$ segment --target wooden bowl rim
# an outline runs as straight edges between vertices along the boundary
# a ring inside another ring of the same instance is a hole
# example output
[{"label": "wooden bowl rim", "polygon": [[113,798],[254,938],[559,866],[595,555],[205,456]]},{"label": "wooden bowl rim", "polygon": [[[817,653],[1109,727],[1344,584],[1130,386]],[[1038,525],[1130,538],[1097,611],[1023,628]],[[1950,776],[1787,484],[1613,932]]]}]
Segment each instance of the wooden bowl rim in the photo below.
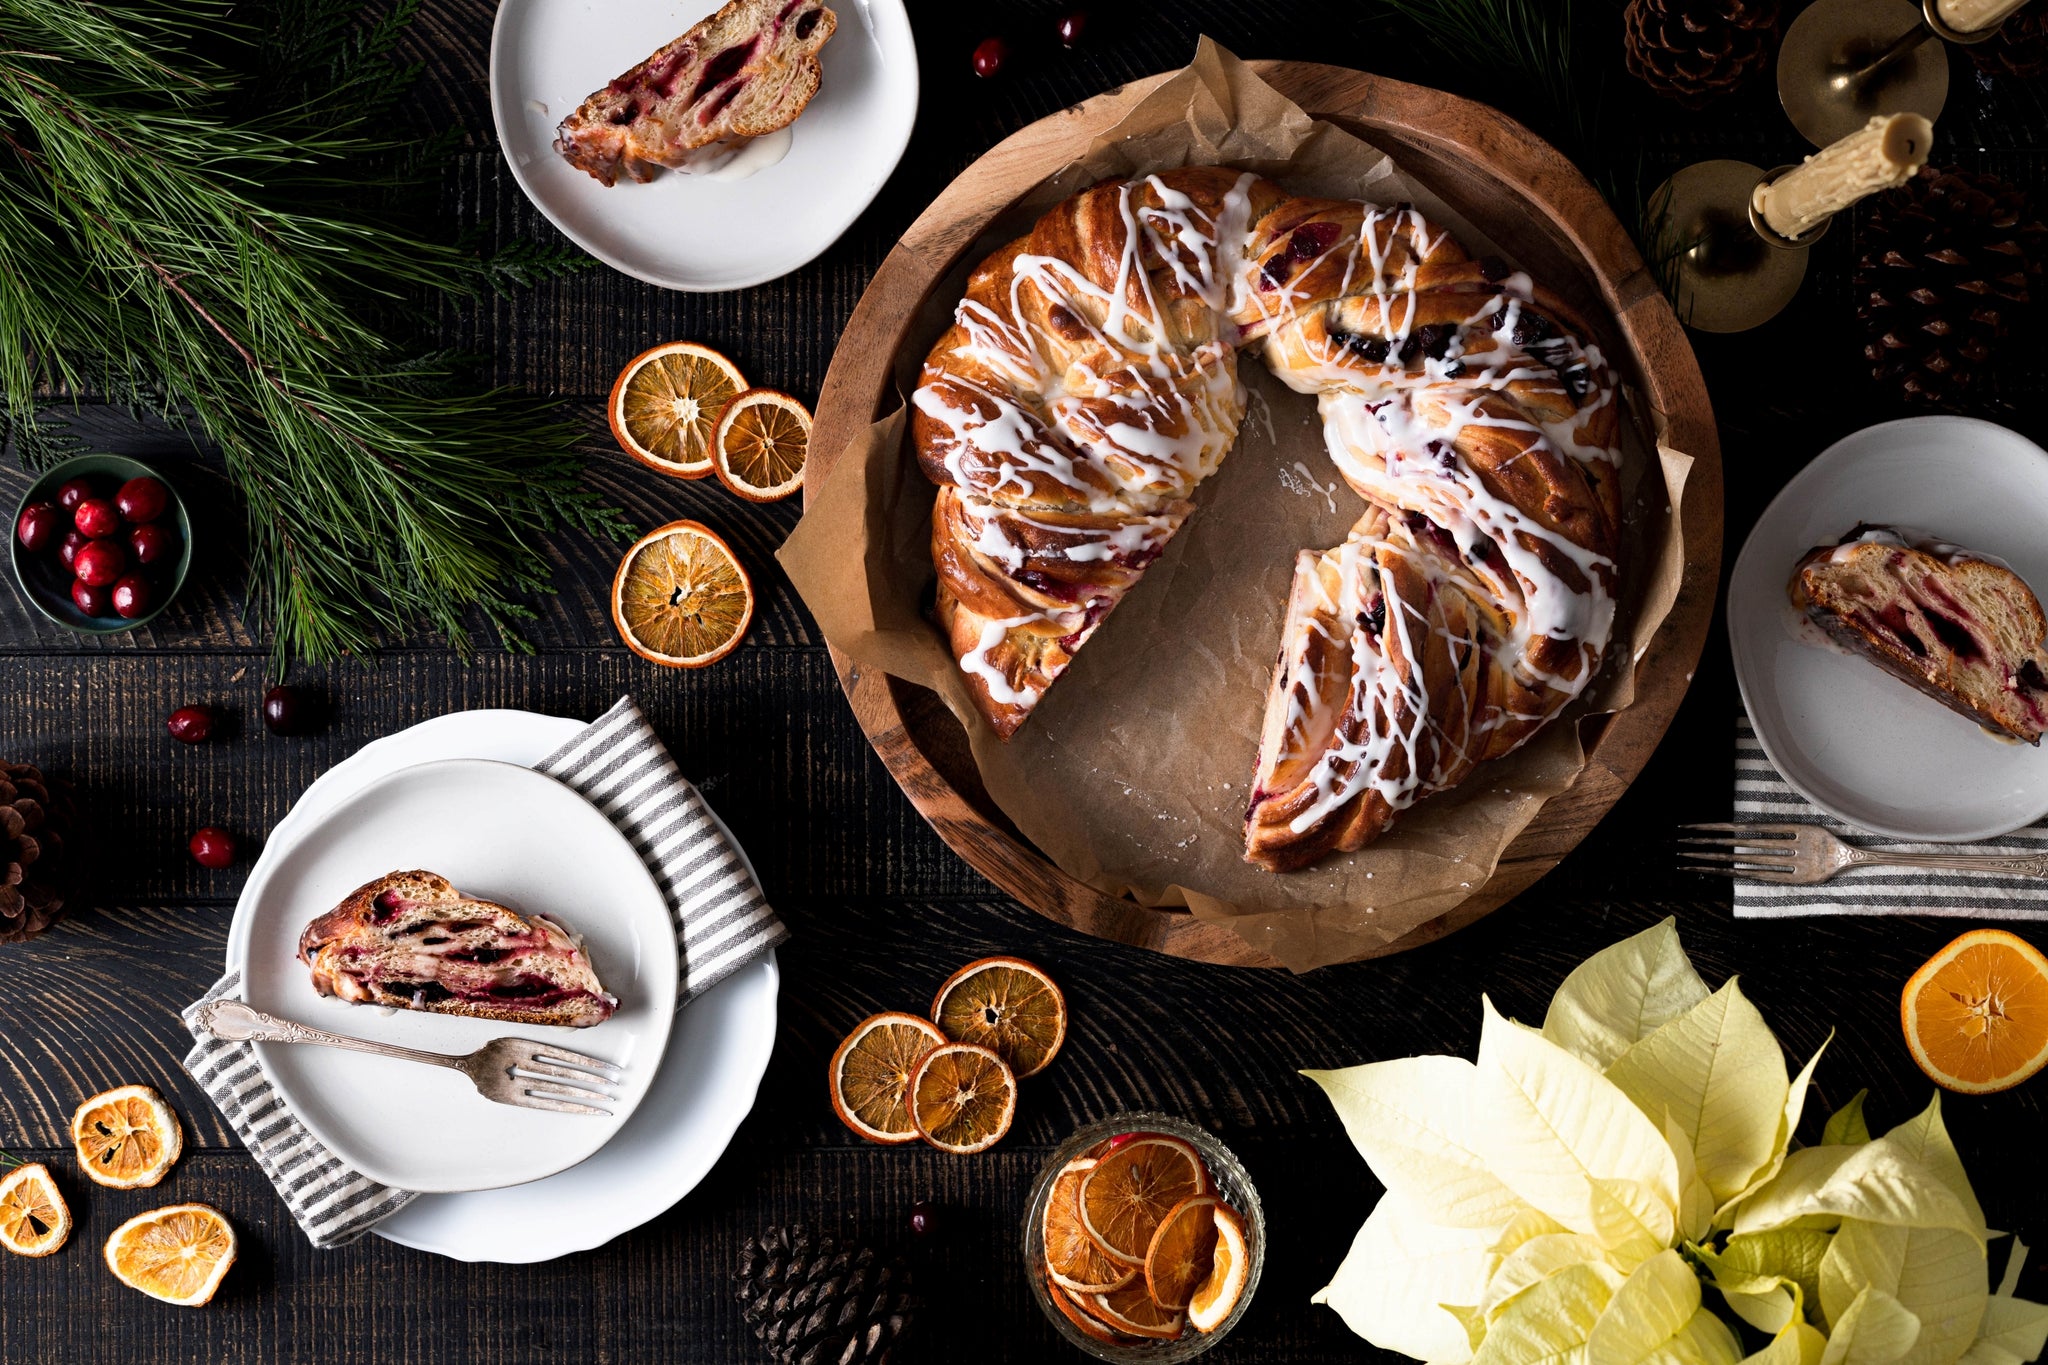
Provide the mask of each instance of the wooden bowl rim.
[{"label": "wooden bowl rim", "polygon": [[[1710,401],[1690,343],[1655,279],[1605,200],[1567,159],[1519,123],[1484,105],[1444,92],[1329,64],[1256,60],[1247,65],[1314,116],[1352,123],[1369,139],[1375,127],[1398,128],[1402,137],[1457,150],[1546,219],[1588,269],[1637,370],[1642,402],[1664,422],[1663,438],[1694,458],[1680,508],[1686,565],[1677,599],[1638,666],[1635,698],[1622,711],[1587,719],[1587,768],[1505,850],[1492,878],[1459,905],[1368,956],[1385,956],[1434,941],[1500,907],[1556,864],[1614,804],[1643,767],[1679,708],[1708,636],[1718,590],[1723,510],[1720,450]],[[1175,73],[1165,72],[1125,84],[1019,129],[966,167],[913,222],[870,280],[844,330],[819,396],[804,496],[807,504],[847,443],[893,406],[892,375],[903,329],[934,285],[1009,206],[1085,150],[1090,137]],[[895,690],[915,686],[868,669],[833,647],[831,657],[859,724],[906,796],[953,850],[1005,892],[1040,914],[1084,933],[1195,960],[1238,966],[1283,966],[1226,926],[1202,921],[1181,907],[1145,907],[1074,879],[962,795],[927,759]],[[1556,828],[1569,805],[1571,827]],[[1588,794],[1589,779],[1608,790]]]}]

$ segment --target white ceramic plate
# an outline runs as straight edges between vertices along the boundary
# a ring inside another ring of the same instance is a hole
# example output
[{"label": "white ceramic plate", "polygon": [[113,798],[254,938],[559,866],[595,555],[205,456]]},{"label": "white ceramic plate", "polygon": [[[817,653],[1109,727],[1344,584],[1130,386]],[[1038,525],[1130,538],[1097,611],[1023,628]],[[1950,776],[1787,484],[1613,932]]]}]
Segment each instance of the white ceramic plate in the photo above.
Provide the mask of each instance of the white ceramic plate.
[{"label": "white ceramic plate", "polygon": [[1791,784],[1815,804],[1853,826],[1901,839],[1949,842],[1990,839],[2048,816],[2048,751],[2002,741],[1862,660],[1814,641],[1786,594],[1793,567],[1809,548],[1835,542],[1858,522],[1893,523],[2004,559],[2040,593],[2048,585],[2048,452],[2003,427],[1966,417],[1925,417],[1879,424],[1842,439],[1800,472],[1766,510],[1740,553],[1729,588],[1728,621],[1735,667],[1745,705],[1767,755]]},{"label": "white ceramic plate", "polygon": [[[256,1057],[288,1106],[342,1159],[381,1183],[424,1192],[469,1191],[527,1183],[583,1161],[615,1136],[647,1091],[669,1040],[678,971],[667,905],[644,862],[610,821],[573,790],[524,766],[474,759],[452,759],[405,768],[370,785],[297,835],[277,859],[252,877],[243,895],[251,914],[241,969],[243,998],[259,1010],[359,1037],[439,1052],[464,1053],[500,1036],[525,1036],[589,1052],[625,1068],[610,1117],[567,1115],[492,1103],[458,1072],[321,1047],[258,1043]],[[620,1002],[614,1016],[595,1028],[571,1030],[348,1005],[317,993],[295,950],[304,926],[362,884],[390,871],[417,868],[439,872],[464,891],[531,913],[550,914],[581,935],[600,978]]]},{"label": "white ceramic plate", "polygon": [[916,53],[903,0],[832,0],[839,27],[820,51],[821,90],[793,125],[785,159],[741,180],[665,171],[644,185],[625,181],[608,188],[566,162],[552,147],[558,124],[585,99],[718,8],[717,0],[503,0],[496,16],[490,64],[491,100],[499,141],[514,176],[534,204],[571,239],[602,261],[651,284],[686,291],[724,291],[760,284],[801,267],[835,242],[879,191],[908,145],[919,99]]},{"label": "white ceramic plate", "polygon": [[[595,1248],[660,1215],[691,1191],[721,1156],[753,1103],[770,1058],[777,1027],[779,971],[772,952],[734,972],[678,1014],[666,1055],[645,1099],[613,1141],[577,1166],[533,1184],[511,1189],[422,1196],[376,1227],[376,1235],[410,1247],[472,1262],[529,1263]],[[368,744],[315,781],[273,830],[256,870],[274,860],[298,832],[382,775],[424,761],[462,756],[533,765],[572,739],[585,725],[580,720],[507,710],[478,710],[445,715]],[[250,920],[243,902],[228,932],[230,962],[244,953]],[[536,1204],[576,1209],[575,1219],[535,1219]]]}]

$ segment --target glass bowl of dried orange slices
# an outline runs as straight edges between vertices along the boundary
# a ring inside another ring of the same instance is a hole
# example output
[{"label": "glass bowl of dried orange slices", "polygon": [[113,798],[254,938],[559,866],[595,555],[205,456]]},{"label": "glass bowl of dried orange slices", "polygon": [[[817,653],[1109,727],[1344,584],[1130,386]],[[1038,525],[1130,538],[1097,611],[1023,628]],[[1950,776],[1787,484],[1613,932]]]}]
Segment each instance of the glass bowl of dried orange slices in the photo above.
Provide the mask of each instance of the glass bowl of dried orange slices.
[{"label": "glass bowl of dried orange slices", "polygon": [[1190,1360],[1211,1348],[1234,1328],[1251,1301],[1263,1269],[1266,1235],[1262,1205],[1242,1162],[1211,1132],[1159,1112],[1115,1115],[1079,1130],[1054,1153],[1034,1183],[1023,1226],[1023,1253],[1034,1296],[1057,1330],[1074,1346],[1103,1362],[1152,1365]]}]

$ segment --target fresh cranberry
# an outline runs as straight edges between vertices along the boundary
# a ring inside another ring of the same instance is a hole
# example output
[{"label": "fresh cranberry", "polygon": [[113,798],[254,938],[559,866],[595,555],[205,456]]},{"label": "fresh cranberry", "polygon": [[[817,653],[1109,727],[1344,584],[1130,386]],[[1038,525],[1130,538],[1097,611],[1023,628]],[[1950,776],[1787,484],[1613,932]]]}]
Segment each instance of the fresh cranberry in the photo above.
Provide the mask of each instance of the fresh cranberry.
[{"label": "fresh cranberry", "polygon": [[320,708],[318,700],[303,689],[287,685],[278,685],[269,690],[263,701],[263,716],[266,727],[276,734],[288,736],[309,733],[316,725]]},{"label": "fresh cranberry", "polygon": [[80,502],[73,512],[75,528],[91,539],[103,539],[115,535],[121,528],[120,514],[112,501],[104,498],[93,497]]},{"label": "fresh cranberry", "polygon": [[993,77],[1001,70],[1008,57],[1008,45],[1001,37],[992,37],[982,41],[974,50],[972,57],[973,69],[978,76],[985,78]]},{"label": "fresh cranberry", "polygon": [[127,481],[116,494],[115,502],[122,517],[132,523],[147,523],[155,521],[165,510],[168,503],[168,490],[162,482],[151,476],[142,476]]},{"label": "fresh cranberry", "polygon": [[1113,1152],[1135,1140],[1140,1135],[1135,1132],[1127,1132],[1114,1135],[1109,1140],[1108,1150]]},{"label": "fresh cranberry", "polygon": [[940,1231],[942,1224],[937,1208],[928,1201],[920,1200],[913,1204],[909,1217],[910,1228],[914,1236],[921,1238],[930,1238]]},{"label": "fresh cranberry", "polygon": [[109,540],[90,540],[77,550],[71,566],[79,579],[91,586],[100,587],[110,586],[121,577],[127,566],[127,554],[120,542]]},{"label": "fresh cranberry", "polygon": [[17,523],[17,538],[24,549],[33,554],[55,545],[61,536],[64,525],[63,512],[51,502],[39,501],[27,505],[22,510]]},{"label": "fresh cranberry", "polygon": [[57,489],[56,498],[58,506],[65,511],[74,511],[79,504],[96,495],[96,489],[91,481],[82,477],[68,480]]},{"label": "fresh cranberry", "polygon": [[74,528],[65,530],[57,549],[58,558],[67,569],[75,568],[75,558],[79,550],[92,543]]},{"label": "fresh cranberry", "polygon": [[1062,45],[1069,48],[1076,47],[1084,35],[1088,21],[1088,13],[1082,10],[1075,10],[1061,17],[1058,23],[1058,33]]},{"label": "fresh cranberry", "polygon": [[130,551],[136,563],[147,566],[170,558],[175,552],[178,542],[176,534],[160,523],[144,523],[130,528],[127,539]]},{"label": "fresh cranberry", "polygon": [[104,617],[112,614],[111,591],[107,587],[90,585],[81,579],[74,579],[71,586],[72,599],[79,610],[90,617]]},{"label": "fresh cranberry", "polygon": [[167,719],[167,727],[170,734],[179,741],[189,744],[197,744],[209,738],[216,723],[217,715],[213,708],[203,705],[188,705],[173,711]]},{"label": "fresh cranberry", "polygon": [[189,846],[192,856],[201,866],[213,869],[223,869],[232,865],[236,858],[236,843],[232,834],[222,828],[209,826],[200,829],[192,836]]},{"label": "fresh cranberry", "polygon": [[112,589],[112,602],[115,613],[123,619],[133,620],[146,614],[153,603],[154,592],[148,580],[139,574],[131,573],[117,580]]}]

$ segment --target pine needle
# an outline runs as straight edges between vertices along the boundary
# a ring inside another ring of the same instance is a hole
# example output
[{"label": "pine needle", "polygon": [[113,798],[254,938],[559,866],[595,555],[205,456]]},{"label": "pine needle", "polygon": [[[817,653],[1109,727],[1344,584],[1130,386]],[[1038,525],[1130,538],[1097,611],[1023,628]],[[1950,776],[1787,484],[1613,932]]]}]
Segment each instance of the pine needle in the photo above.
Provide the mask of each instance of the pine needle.
[{"label": "pine needle", "polygon": [[189,419],[218,447],[247,509],[250,543],[249,611],[273,630],[273,669],[372,651],[381,639],[425,624],[467,654],[476,619],[516,648],[524,596],[549,589],[542,535],[562,524],[621,537],[624,520],[581,484],[576,432],[548,404],[507,392],[466,389],[448,356],[410,349],[404,336],[432,297],[478,293],[500,278],[534,278],[558,263],[530,251],[499,267],[458,243],[429,241],[409,230],[438,150],[381,133],[414,73],[389,58],[414,6],[368,20],[352,0],[276,0],[254,11],[213,0],[0,0],[0,420],[31,464],[60,457],[69,439],[39,406],[47,393],[108,395],[176,423]]}]

